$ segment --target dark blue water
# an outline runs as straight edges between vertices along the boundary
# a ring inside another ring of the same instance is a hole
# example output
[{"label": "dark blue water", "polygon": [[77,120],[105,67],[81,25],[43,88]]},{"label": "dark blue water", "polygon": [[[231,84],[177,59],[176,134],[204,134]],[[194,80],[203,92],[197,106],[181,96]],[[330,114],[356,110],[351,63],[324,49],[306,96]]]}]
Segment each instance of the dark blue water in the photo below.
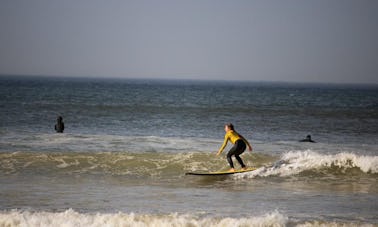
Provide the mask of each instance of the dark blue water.
[{"label": "dark blue water", "polygon": [[307,84],[264,83],[244,82],[190,81],[99,79],[83,79],[36,77],[0,77],[1,131],[24,131],[30,133],[54,133],[53,127],[58,115],[63,116],[67,133],[88,134],[160,136],[165,137],[194,137],[217,138],[223,134],[223,123],[232,122],[240,132],[252,135],[260,141],[285,140],[298,140],[310,133],[317,139],[325,142],[348,143],[352,142],[375,143],[378,130],[378,86],[354,86]]}]

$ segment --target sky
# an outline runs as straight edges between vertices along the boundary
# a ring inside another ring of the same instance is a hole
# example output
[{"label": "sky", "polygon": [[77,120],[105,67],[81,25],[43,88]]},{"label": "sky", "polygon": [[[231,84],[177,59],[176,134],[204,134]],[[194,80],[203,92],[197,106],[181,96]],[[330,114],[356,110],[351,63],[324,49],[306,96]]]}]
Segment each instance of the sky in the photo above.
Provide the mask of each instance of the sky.
[{"label": "sky", "polygon": [[189,0],[63,0],[0,0],[0,74],[11,75],[30,75],[98,77],[151,78],[180,79],[233,80],[338,83],[371,83],[378,84],[378,1],[374,0]]}]

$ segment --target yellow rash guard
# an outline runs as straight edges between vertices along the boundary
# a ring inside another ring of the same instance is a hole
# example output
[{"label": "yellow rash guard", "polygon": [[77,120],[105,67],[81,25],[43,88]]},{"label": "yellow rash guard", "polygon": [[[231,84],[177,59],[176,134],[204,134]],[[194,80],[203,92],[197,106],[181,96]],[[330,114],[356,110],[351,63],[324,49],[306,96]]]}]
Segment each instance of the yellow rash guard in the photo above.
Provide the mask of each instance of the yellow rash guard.
[{"label": "yellow rash guard", "polygon": [[222,152],[226,146],[228,141],[230,140],[234,145],[237,140],[242,140],[246,143],[245,144],[249,146],[249,144],[247,140],[243,137],[233,130],[230,130],[225,134],[224,141],[221,147],[218,152],[219,154],[222,153]]}]

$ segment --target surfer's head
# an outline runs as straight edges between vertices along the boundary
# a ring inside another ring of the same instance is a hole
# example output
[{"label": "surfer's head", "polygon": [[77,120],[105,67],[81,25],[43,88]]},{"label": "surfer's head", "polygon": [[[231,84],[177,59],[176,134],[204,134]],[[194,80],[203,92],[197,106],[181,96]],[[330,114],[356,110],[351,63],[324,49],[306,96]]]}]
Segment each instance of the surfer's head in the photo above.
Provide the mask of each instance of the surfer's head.
[{"label": "surfer's head", "polygon": [[234,127],[232,123],[229,123],[225,124],[225,130],[226,132],[232,130],[234,130]]}]

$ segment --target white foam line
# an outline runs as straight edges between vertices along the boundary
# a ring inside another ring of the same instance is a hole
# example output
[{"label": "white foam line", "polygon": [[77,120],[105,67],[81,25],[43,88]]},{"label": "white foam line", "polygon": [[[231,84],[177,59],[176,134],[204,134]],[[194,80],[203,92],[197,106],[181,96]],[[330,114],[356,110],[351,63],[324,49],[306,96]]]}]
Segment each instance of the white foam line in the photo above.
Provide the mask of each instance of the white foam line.
[{"label": "white foam line", "polygon": [[277,211],[263,215],[263,216],[240,218],[225,217],[221,218],[217,217],[208,217],[200,218],[191,214],[179,214],[175,213],[163,215],[124,213],[108,214],[97,213],[95,214],[85,214],[79,213],[71,209],[61,212],[56,213],[48,212],[11,211],[11,212],[0,213],[0,226],[43,226],[47,227],[54,226],[64,226],[69,227],[73,226],[77,227],[84,226],[142,226],[178,226],[176,227],[185,226],[241,226],[285,226],[288,221],[288,218]]}]

